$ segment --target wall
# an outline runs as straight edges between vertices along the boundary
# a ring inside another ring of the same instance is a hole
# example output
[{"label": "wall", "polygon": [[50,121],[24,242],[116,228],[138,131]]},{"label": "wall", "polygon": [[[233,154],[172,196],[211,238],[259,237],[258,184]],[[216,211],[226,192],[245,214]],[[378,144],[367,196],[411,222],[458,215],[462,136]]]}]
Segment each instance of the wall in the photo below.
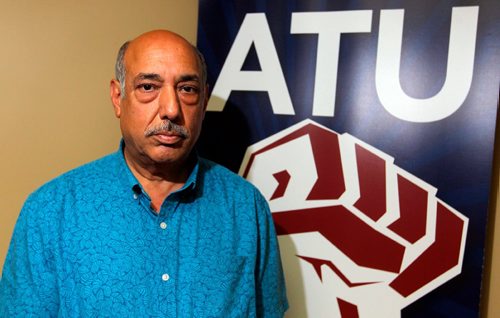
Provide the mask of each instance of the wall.
[{"label": "wall", "polygon": [[500,298],[500,214],[500,124],[499,126],[500,117],[497,113],[497,126],[495,147],[494,168],[494,175],[493,175],[490,207],[489,221],[487,237],[485,269],[483,284],[483,292],[482,317],[491,318],[495,318],[500,317],[500,304],[498,301]]},{"label": "wall", "polygon": [[[145,31],[158,28],[170,29],[183,35],[194,43],[196,38],[197,10],[197,1],[152,0],[145,2],[112,0],[108,1],[38,1],[34,0],[13,2],[2,0],[0,14],[0,33],[4,42],[0,50],[0,130],[2,155],[0,159],[0,174],[4,180],[0,184],[0,268],[3,264],[15,221],[23,202],[28,194],[48,180],[72,168],[113,151],[117,149],[120,136],[117,120],[113,116],[108,89],[109,81],[113,74],[113,68],[116,52],[121,43]],[[500,274],[493,269],[500,267],[500,217],[495,217],[500,208],[499,165],[500,136],[497,131],[495,174],[493,182],[492,198],[485,277],[484,317],[500,317],[500,304],[492,300],[500,299]]]},{"label": "wall", "polygon": [[198,4],[196,0],[175,1],[171,0],[127,1],[72,0],[66,1],[12,1],[0,0],[0,31],[2,42],[0,49],[0,146],[2,153],[0,160],[0,194],[0,263],[2,267],[16,218],[27,195],[45,182],[67,170],[116,150],[119,145],[120,136],[118,123],[114,116],[109,96],[109,81],[113,76],[116,53],[122,43],[148,30],[162,28],[170,29],[183,35],[195,44]]}]

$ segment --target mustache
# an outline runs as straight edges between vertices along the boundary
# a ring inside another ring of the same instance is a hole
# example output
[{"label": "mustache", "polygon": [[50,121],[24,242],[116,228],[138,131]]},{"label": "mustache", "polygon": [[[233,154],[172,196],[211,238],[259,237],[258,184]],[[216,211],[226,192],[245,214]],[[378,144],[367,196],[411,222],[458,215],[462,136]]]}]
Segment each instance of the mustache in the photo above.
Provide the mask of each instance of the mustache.
[{"label": "mustache", "polygon": [[183,138],[188,138],[189,134],[186,128],[183,126],[176,124],[171,121],[167,119],[161,123],[157,125],[150,127],[145,131],[144,135],[147,137],[162,133],[173,133]]}]

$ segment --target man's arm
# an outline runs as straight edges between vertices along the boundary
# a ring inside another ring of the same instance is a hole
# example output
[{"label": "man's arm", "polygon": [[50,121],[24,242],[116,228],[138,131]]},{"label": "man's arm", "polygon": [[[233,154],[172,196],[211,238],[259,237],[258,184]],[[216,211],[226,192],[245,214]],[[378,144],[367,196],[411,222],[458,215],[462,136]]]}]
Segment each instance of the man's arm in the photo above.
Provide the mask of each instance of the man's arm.
[{"label": "man's arm", "polygon": [[[57,302],[58,294],[53,263],[52,252],[47,247],[49,238],[43,234],[49,232],[48,224],[37,214],[44,205],[28,199],[23,208],[16,224],[4,266],[0,286],[0,317],[56,316],[58,308]],[[52,220],[53,223],[59,220]]]},{"label": "man's arm", "polygon": [[257,317],[282,317],[288,308],[288,304],[286,296],[285,284],[278,244],[273,221],[268,205],[264,198],[258,193],[256,196],[256,203],[258,219],[259,237],[258,256],[256,274],[256,291],[257,313]]}]

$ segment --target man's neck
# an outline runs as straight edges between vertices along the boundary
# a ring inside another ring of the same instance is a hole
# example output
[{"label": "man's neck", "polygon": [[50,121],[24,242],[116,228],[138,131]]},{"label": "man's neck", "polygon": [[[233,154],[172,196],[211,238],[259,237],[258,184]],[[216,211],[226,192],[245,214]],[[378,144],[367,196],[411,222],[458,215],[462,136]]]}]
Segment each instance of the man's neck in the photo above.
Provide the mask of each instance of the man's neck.
[{"label": "man's neck", "polygon": [[162,204],[169,194],[181,188],[187,180],[194,165],[194,161],[191,156],[182,162],[180,163],[157,164],[153,163],[143,163],[132,159],[129,154],[125,150],[124,155],[127,164],[133,174],[137,179],[151,199],[151,207],[157,212],[159,212]]}]

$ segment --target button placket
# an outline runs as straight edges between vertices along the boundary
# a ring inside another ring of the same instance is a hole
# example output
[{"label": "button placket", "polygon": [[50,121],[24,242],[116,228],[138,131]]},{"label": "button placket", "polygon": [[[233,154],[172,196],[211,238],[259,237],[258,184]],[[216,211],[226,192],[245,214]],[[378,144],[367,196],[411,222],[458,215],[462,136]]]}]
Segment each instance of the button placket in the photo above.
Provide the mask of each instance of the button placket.
[{"label": "button placket", "polygon": [[[162,257],[158,264],[162,264],[163,271],[168,271],[175,270],[175,266],[171,265],[171,258],[167,256],[174,251],[172,247],[173,241],[169,238],[175,233],[168,233],[169,226],[176,223],[173,217],[175,211],[179,205],[179,201],[177,195],[170,195],[163,203],[157,215],[156,223],[158,227],[156,232],[159,236],[159,240],[164,244],[162,250]],[[163,272],[161,276],[162,283],[169,284],[164,286],[168,289],[170,284],[174,284],[175,280],[171,281],[173,279],[168,272]],[[171,229],[174,232],[176,232],[175,224]]]}]

